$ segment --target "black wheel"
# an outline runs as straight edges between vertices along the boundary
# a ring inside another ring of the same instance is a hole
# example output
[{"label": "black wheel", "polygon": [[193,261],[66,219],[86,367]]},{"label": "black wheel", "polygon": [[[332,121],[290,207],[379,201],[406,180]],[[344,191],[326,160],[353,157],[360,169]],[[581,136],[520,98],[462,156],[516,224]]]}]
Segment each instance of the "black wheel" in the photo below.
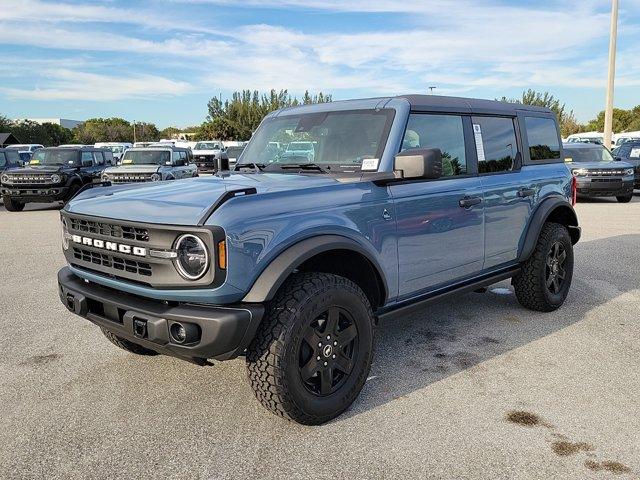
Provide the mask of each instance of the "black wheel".
[{"label": "black wheel", "polygon": [[11,197],[5,196],[3,198],[3,202],[6,210],[12,212],[19,212],[23,210],[25,206],[25,204],[16,200],[12,199]]},{"label": "black wheel", "polygon": [[113,344],[122,349],[135,354],[140,355],[151,356],[158,355],[158,353],[154,351],[129,341],[117,336],[104,328],[100,328],[105,337]]},{"label": "black wheel", "polygon": [[521,305],[532,310],[548,312],[559,308],[563,303],[568,293],[571,283],[573,271],[573,247],[569,233],[565,226],[554,223],[546,223],[541,230],[536,247],[530,258],[523,265],[520,273],[513,277],[512,283],[514,287],[517,298]]},{"label": "black wheel", "polygon": [[357,285],[343,277],[322,273],[295,274],[285,283],[269,306],[265,318],[247,352],[248,376],[256,396],[263,406],[280,416],[307,425],[321,424],[338,416],[351,405],[364,385],[371,365],[373,350],[373,313],[367,297]]},{"label": "black wheel", "polygon": [[74,183],[69,188],[68,196],[67,196],[66,200],[63,201],[63,205],[66,205],[78,192],[81,188],[80,184]]},{"label": "black wheel", "polygon": [[633,198],[633,194],[629,194],[631,195],[623,196],[617,196],[616,198],[619,203],[629,203]]}]

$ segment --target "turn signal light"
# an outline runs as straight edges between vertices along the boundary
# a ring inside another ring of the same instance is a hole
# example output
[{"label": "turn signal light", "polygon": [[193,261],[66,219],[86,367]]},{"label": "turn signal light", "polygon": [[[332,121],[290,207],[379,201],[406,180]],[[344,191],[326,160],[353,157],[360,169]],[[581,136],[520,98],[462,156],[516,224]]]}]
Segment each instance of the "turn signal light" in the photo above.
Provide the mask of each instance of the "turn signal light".
[{"label": "turn signal light", "polygon": [[571,188],[572,200],[571,199],[572,206],[575,206],[577,202],[577,179],[574,175],[572,178],[571,184]]},{"label": "turn signal light", "polygon": [[226,241],[223,240],[218,243],[218,267],[221,269],[225,270],[227,266],[227,258],[226,245]]}]

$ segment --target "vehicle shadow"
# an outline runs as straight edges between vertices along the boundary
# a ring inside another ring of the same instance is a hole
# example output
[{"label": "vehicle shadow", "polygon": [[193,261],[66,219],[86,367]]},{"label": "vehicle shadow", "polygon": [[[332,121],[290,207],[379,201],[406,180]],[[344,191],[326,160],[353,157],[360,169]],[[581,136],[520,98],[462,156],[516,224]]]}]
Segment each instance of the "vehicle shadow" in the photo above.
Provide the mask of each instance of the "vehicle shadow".
[{"label": "vehicle shadow", "polygon": [[[532,312],[519,305],[508,280],[490,287],[486,293],[472,293],[443,300],[409,315],[394,317],[381,322],[376,333],[376,346],[373,365],[365,388],[350,410],[333,422],[337,422],[375,408],[465,370],[483,368],[482,363],[544,337],[582,320],[589,311],[628,291],[638,288],[637,270],[620,267],[634,263],[635,251],[640,243],[640,234],[630,234],[577,243],[575,251],[575,266],[572,288],[565,304],[557,312],[546,313]],[[604,251],[626,252],[617,257],[600,254]]]}]

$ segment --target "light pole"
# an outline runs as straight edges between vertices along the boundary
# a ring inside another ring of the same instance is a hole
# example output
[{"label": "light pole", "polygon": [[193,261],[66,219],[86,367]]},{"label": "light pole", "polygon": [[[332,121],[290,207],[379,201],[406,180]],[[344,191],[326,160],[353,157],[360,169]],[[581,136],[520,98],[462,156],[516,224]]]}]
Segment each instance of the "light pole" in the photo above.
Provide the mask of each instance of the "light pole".
[{"label": "light pole", "polygon": [[133,140],[135,144],[136,142],[136,123],[134,119],[133,124]]},{"label": "light pole", "polygon": [[613,110],[614,82],[615,74],[615,61],[616,51],[617,29],[618,7],[618,0],[612,0],[612,6],[610,32],[609,51],[608,78],[607,84],[606,101],[604,132],[604,144],[607,149],[611,149]]}]

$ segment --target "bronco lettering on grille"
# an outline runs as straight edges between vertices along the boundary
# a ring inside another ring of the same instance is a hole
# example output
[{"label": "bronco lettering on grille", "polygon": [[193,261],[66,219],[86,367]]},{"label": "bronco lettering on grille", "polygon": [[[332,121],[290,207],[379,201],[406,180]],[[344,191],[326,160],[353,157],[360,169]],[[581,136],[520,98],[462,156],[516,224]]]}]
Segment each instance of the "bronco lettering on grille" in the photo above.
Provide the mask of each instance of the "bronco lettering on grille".
[{"label": "bronco lettering on grille", "polygon": [[146,256],[147,252],[146,248],[134,246],[96,239],[91,238],[78,235],[71,235],[71,240],[75,243],[83,245],[92,246],[96,248],[128,254],[144,257]]}]

